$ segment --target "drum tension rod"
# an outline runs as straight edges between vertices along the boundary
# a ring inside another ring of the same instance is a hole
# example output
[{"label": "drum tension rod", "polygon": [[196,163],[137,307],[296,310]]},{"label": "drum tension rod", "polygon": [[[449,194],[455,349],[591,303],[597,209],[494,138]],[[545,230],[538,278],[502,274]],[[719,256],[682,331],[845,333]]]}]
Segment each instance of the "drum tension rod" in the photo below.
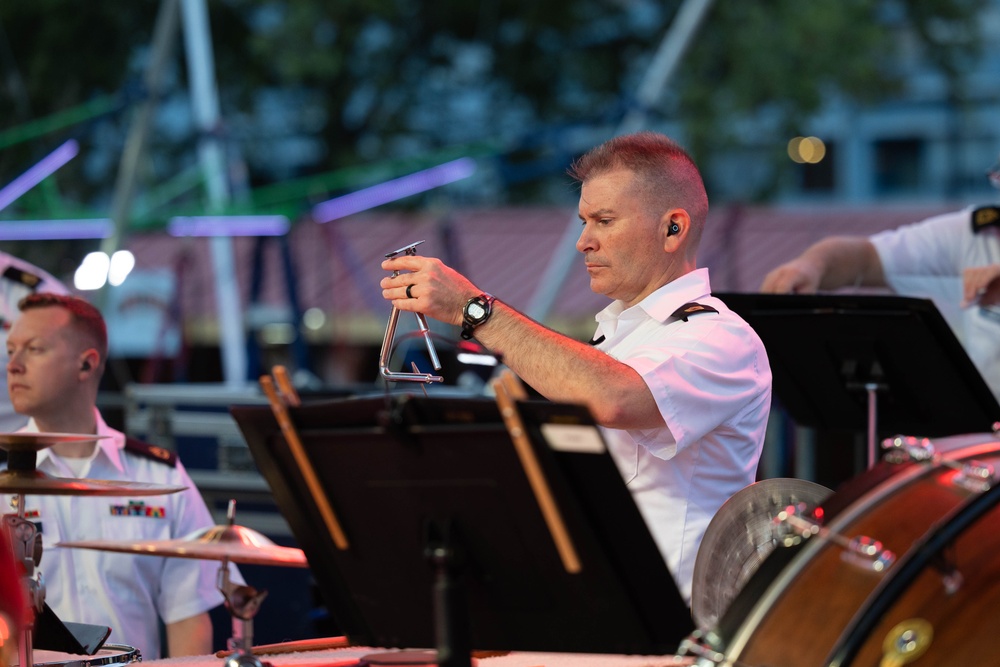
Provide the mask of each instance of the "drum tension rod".
[{"label": "drum tension rod", "polygon": [[959,472],[952,480],[955,485],[974,493],[985,493],[998,481],[993,464],[973,459],[963,462],[948,459],[936,453],[933,443],[927,438],[897,435],[882,442],[885,460],[891,463],[924,462],[946,467]]},{"label": "drum tension rod", "polygon": [[791,506],[778,514],[774,519],[775,529],[791,525],[804,539],[815,535],[830,541],[844,549],[844,559],[864,569],[870,569],[876,572],[884,572],[896,559],[894,552],[884,548],[881,542],[866,536],[858,536],[848,538],[797,514],[795,506]]}]

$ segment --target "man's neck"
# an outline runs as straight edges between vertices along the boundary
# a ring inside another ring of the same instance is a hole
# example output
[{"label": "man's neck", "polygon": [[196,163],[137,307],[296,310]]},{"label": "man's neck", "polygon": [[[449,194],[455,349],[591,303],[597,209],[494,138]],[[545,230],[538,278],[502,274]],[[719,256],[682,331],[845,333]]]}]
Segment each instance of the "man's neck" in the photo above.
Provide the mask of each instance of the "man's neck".
[{"label": "man's neck", "polygon": [[[53,433],[97,434],[97,422],[94,409],[76,411],[65,411],[57,415],[47,416],[35,416],[35,423],[40,432]],[[58,443],[52,446],[53,453],[66,458],[82,458],[90,456],[96,447],[96,440],[92,441]]]}]

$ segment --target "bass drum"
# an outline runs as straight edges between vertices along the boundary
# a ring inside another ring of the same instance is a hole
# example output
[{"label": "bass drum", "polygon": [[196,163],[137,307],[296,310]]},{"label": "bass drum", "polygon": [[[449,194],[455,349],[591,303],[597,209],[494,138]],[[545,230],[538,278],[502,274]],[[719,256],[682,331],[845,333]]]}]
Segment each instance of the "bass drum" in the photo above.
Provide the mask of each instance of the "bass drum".
[{"label": "bass drum", "polygon": [[920,463],[882,463],[849,482],[813,513],[823,528],[799,547],[777,550],[748,582],[714,630],[697,632],[698,655],[715,664],[757,667],[798,667],[806,665],[946,665],[990,663],[1000,625],[997,614],[1000,602],[1000,484],[991,469],[1000,463],[1000,443],[995,441],[953,450]]}]

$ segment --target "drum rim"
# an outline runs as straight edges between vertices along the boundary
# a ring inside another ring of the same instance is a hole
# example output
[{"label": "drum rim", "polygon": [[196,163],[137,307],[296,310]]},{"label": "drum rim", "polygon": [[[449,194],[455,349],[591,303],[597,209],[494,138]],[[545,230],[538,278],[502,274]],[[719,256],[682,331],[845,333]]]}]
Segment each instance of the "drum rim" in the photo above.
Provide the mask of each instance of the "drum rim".
[{"label": "drum rim", "polygon": [[[1000,451],[1000,440],[987,443],[981,443],[935,455],[933,459],[905,468],[859,496],[836,515],[827,527],[830,531],[839,533],[844,525],[858,518],[874,504],[915,480],[928,476],[939,469],[941,460],[955,461]],[[788,565],[779,572],[741,622],[726,646],[719,649],[728,661],[741,656],[751,638],[768,614],[772,607],[785,592],[791,583],[797,579],[819,550],[833,545],[827,540],[813,539],[808,541]],[[867,608],[867,597],[859,609]]]},{"label": "drum rim", "polygon": [[[129,645],[121,644],[106,643],[93,655],[74,654],[55,651],[52,653],[61,653],[69,659],[43,662],[35,662],[35,667],[46,666],[71,667],[98,667],[106,665],[126,664],[142,660],[141,654],[138,648]],[[114,651],[109,655],[99,655],[105,651]],[[123,657],[128,658],[123,661]]]}]

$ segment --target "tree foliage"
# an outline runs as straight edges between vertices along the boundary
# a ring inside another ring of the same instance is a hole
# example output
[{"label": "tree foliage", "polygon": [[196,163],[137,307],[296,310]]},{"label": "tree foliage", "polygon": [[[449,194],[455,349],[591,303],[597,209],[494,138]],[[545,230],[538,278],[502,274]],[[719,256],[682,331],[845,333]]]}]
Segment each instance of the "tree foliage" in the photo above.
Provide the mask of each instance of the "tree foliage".
[{"label": "tree foliage", "polygon": [[[246,158],[251,186],[456,145],[489,142],[506,183],[484,191],[489,200],[540,198],[550,192],[537,184],[560,181],[568,159],[594,137],[577,129],[612,130],[628,107],[653,54],[680,5],[680,0],[581,0],[571,3],[447,0],[426,3],[409,0],[209,0],[216,66],[230,153]],[[652,121],[680,123],[686,142],[702,163],[742,141],[782,147],[784,139],[829,99],[867,105],[899,92],[906,63],[915,56],[939,70],[960,97],[963,65],[976,54],[980,39],[976,19],[986,0],[771,0],[767,2],[715,1]],[[153,0],[79,3],[72,0],[31,0],[0,3],[0,131],[76,106],[101,95],[114,95],[125,105],[141,96],[141,74],[158,6]],[[59,176],[61,194],[85,205],[105,206],[130,116],[123,108],[45,137],[0,149],[0,180],[6,182],[63,136],[79,136],[88,155]],[[190,122],[160,120],[146,179],[161,182],[192,163],[198,136]],[[186,91],[182,50],[178,47],[172,94],[162,101],[164,108],[183,109]],[[746,122],[758,123],[748,137]]]}]

